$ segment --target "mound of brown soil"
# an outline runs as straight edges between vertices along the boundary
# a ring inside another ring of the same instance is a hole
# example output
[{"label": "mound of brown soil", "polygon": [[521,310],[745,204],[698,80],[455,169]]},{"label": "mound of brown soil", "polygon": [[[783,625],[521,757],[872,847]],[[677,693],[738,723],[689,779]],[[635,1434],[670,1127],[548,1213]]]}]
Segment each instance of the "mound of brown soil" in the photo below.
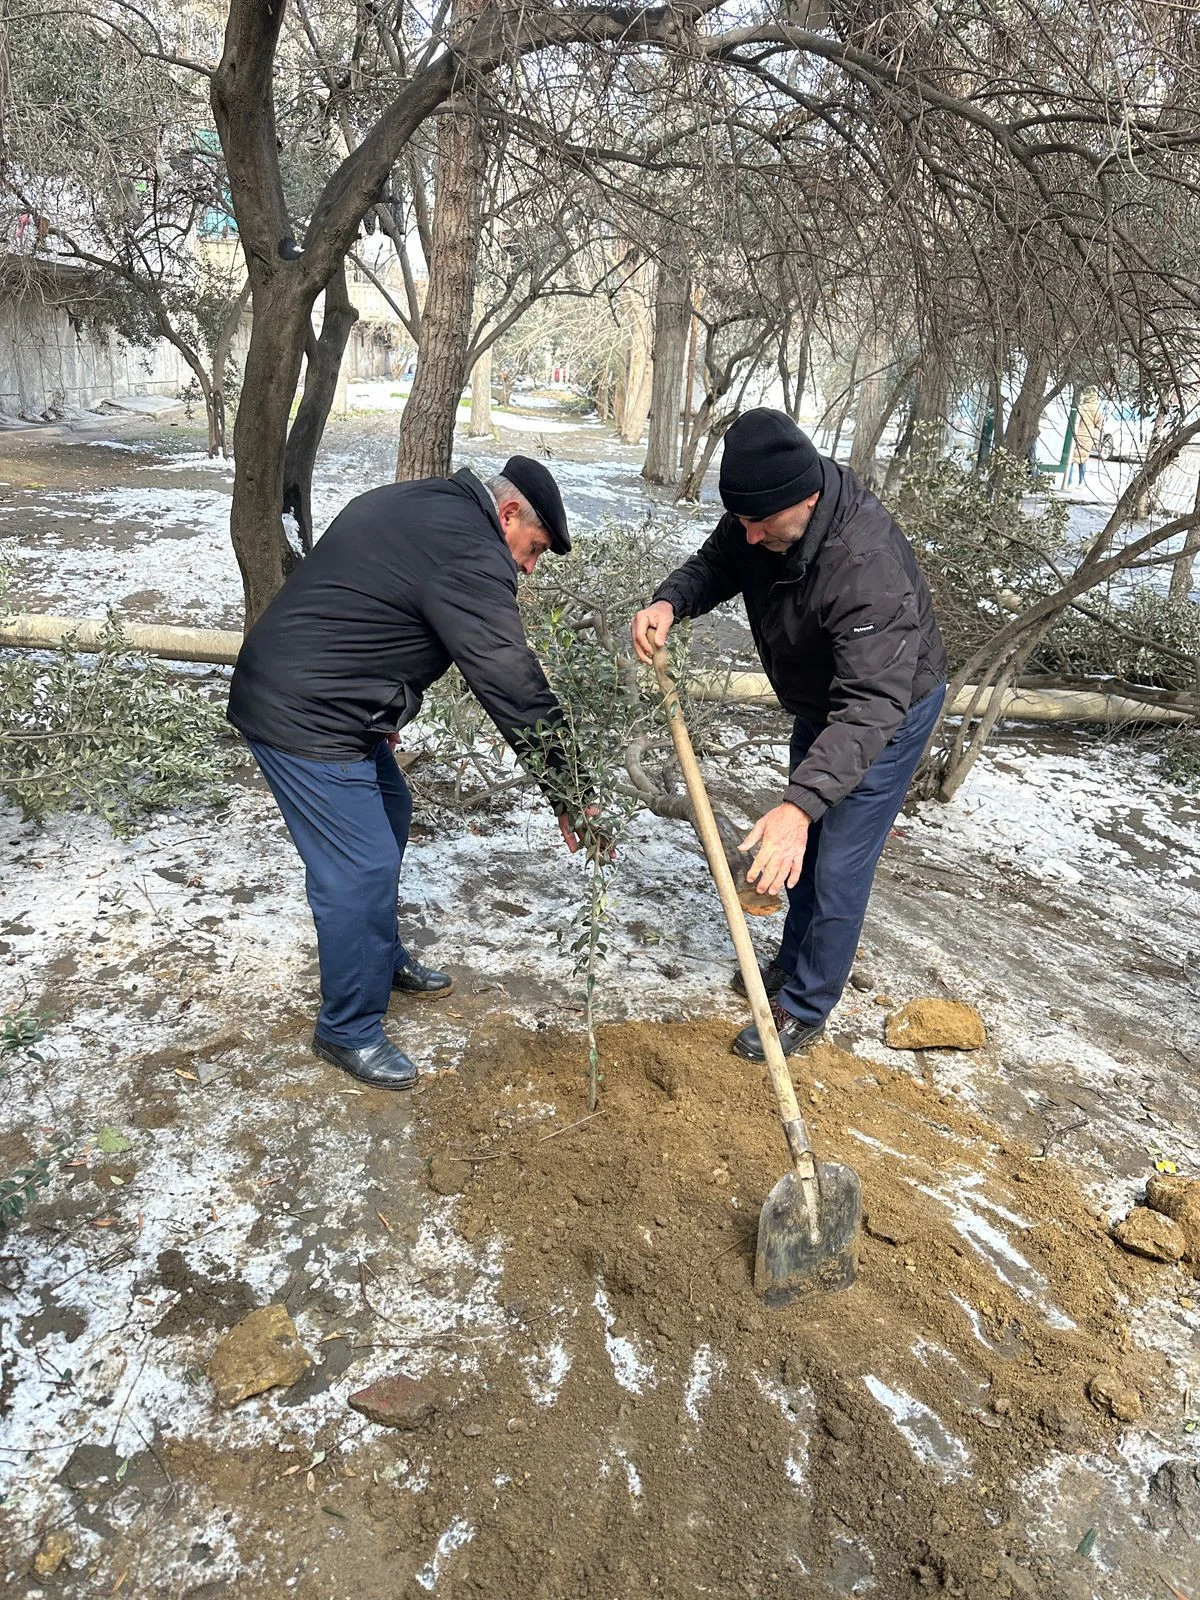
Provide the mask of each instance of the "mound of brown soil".
[{"label": "mound of brown soil", "polygon": [[430,1083],[418,1098],[425,1150],[469,1173],[457,1215],[468,1239],[498,1241],[510,1330],[501,1350],[482,1353],[483,1379],[461,1377],[455,1410],[424,1441],[430,1480],[408,1533],[432,1551],[441,1536],[438,1593],[520,1597],[809,1596],[859,1593],[1061,1597],[1079,1592],[1071,1544],[1055,1562],[1032,1553],[1028,1481],[1054,1454],[1096,1446],[1119,1425],[1088,1402],[1088,1380],[1103,1370],[1152,1400],[1154,1372],[1130,1353],[1122,1302],[1158,1271],[1120,1254],[1064,1169],[1011,1144],[949,1097],[822,1044],[794,1068],[819,1154],[850,1162],[862,1175],[866,1215],[858,1283],[850,1291],[767,1312],[750,1284],[758,1208],[787,1159],[764,1076],[728,1054],[728,1023],[623,1026],[602,1032],[602,1112],[586,1121],[579,1036],[504,1028],[473,1038],[463,1067]]}]

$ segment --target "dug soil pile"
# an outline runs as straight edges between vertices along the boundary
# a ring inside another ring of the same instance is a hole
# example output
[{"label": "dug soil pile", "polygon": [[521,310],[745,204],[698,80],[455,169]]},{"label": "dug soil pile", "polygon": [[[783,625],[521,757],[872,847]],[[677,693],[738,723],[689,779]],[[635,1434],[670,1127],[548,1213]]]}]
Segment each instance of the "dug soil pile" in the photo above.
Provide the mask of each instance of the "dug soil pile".
[{"label": "dug soil pile", "polygon": [[1031,1548],[1031,1481],[1056,1455],[1100,1448],[1121,1424],[1088,1400],[1088,1383],[1100,1372],[1134,1411],[1155,1386],[1155,1373],[1129,1345],[1126,1311],[1154,1270],[1120,1255],[1065,1170],[1002,1141],[951,1098],[822,1043],[793,1071],[818,1149],[861,1171],[866,1214],[859,1279],[852,1291],[766,1312],[750,1283],[759,1205],[786,1162],[764,1075],[729,1056],[727,1023],[616,1026],[602,1032],[602,1112],[564,1133],[585,1111],[579,1035],[505,1029],[475,1036],[460,1068],[422,1091],[420,1122],[434,1188],[461,1191],[459,1223],[468,1240],[497,1240],[510,1333],[504,1349],[481,1354],[482,1377],[446,1375],[443,1421],[420,1440],[432,1474],[412,1521],[443,1535],[439,1593],[542,1597],[680,1595],[816,1596],[841,1593],[1068,1596],[1091,1593],[1072,1535],[1055,1561]]}]

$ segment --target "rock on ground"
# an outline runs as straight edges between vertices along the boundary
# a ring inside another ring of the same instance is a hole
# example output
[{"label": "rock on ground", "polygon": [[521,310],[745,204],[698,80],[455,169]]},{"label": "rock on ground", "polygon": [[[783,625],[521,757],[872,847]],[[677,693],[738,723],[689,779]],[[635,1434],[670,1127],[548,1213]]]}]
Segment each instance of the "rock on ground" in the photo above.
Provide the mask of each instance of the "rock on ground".
[{"label": "rock on ground", "polygon": [[283,1305],[270,1305],[254,1311],[242,1318],[218,1344],[206,1368],[221,1404],[228,1408],[271,1388],[292,1385],[312,1368],[313,1360],[300,1342],[293,1321]]},{"label": "rock on ground", "polygon": [[1177,1532],[1194,1541],[1200,1540],[1200,1464],[1179,1458],[1164,1462],[1150,1480],[1147,1498],[1147,1507],[1152,1526],[1159,1532]]},{"label": "rock on ground", "polygon": [[429,1187],[437,1194],[448,1197],[462,1193],[466,1186],[470,1170],[467,1165],[440,1151],[431,1156],[429,1171]]},{"label": "rock on ground", "polygon": [[1115,1371],[1105,1371],[1097,1374],[1090,1379],[1087,1388],[1088,1397],[1097,1409],[1121,1421],[1136,1422],[1142,1415],[1142,1402],[1137,1390],[1132,1388]]},{"label": "rock on ground", "polygon": [[36,1575],[42,1577],[53,1576],[73,1549],[70,1535],[64,1529],[52,1529],[46,1533],[34,1558],[33,1568]]},{"label": "rock on ground", "polygon": [[1168,1217],[1146,1207],[1137,1207],[1111,1229],[1113,1238],[1125,1249],[1154,1261],[1170,1264],[1178,1262],[1186,1251],[1186,1237],[1181,1227]]},{"label": "rock on ground", "polygon": [[903,1005],[886,1019],[885,1041],[890,1048],[910,1050],[947,1048],[969,1050],[980,1048],[986,1043],[986,1033],[982,1019],[974,1007],[964,1002],[931,997],[915,999]]},{"label": "rock on ground", "polygon": [[1146,1192],[1146,1206],[1172,1220],[1181,1230],[1185,1239],[1185,1255],[1192,1262],[1200,1266],[1200,1180],[1167,1175],[1157,1175],[1148,1180]]},{"label": "rock on ground", "polygon": [[430,1384],[399,1374],[381,1380],[348,1396],[348,1405],[380,1426],[411,1430],[419,1427],[442,1408],[441,1397]]}]

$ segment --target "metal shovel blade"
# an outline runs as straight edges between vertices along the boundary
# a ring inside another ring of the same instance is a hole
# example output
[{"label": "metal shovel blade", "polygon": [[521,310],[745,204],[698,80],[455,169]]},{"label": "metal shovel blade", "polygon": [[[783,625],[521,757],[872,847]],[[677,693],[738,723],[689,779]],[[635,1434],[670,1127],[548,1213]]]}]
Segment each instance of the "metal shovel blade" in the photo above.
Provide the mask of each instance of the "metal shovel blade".
[{"label": "metal shovel blade", "polygon": [[841,1163],[818,1163],[819,1203],[815,1213],[799,1176],[792,1170],[776,1183],[761,1208],[753,1286],[771,1308],[786,1305],[805,1292],[842,1290],[852,1284],[856,1275],[858,1238],[862,1212],[860,1177],[852,1169]]}]

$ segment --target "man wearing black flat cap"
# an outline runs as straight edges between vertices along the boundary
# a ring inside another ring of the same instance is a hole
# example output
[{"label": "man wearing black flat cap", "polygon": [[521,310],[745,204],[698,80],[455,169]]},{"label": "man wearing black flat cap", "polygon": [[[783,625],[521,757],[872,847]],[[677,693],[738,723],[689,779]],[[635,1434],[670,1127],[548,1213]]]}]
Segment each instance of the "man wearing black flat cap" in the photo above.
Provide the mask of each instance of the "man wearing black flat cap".
[{"label": "man wearing black flat cap", "polygon": [[[820,455],[806,435],[783,413],[763,408],[744,413],[726,432],[719,484],[726,514],[699,552],[667,578],[633,623],[634,649],[645,662],[678,618],[698,616],[740,593],[764,670],[784,708],[794,716],[788,782],[782,801],[759,820],[741,846],[757,850],[747,876],[766,894],[788,889],[789,911],[778,954],[763,972],[783,1052],[792,1054],[817,1040],[850,975],[877,862],[944,701],[947,664],[928,589],[907,540],[884,506],[851,471]],[[747,1059],[765,1059],[757,1027],[739,1033],[732,1048]]]},{"label": "man wearing black flat cap", "polygon": [[449,478],[392,484],[364,493],[343,509],[246,636],[232,680],[228,717],[250,744],[306,867],[306,892],[316,925],[323,1001],[312,1043],[315,1053],[375,1087],[401,1089],[414,1084],[418,1068],[384,1034],[382,1023],[392,992],[431,997],[449,994],[452,979],[423,965],[406,950],[397,927],[397,885],[411,820],[412,796],[391,752],[396,732],[417,714],[424,691],[454,663],[517,755],[539,755],[539,775],[572,850],[579,830],[601,848],[590,819],[570,816],[566,789],[554,781],[565,762],[554,732],[563,714],[525,639],[517,602],[518,574],[531,574],[544,552],[567,553],[571,547],[561,495],[550,471],[533,459],[515,455],[489,485],[464,468]]}]

